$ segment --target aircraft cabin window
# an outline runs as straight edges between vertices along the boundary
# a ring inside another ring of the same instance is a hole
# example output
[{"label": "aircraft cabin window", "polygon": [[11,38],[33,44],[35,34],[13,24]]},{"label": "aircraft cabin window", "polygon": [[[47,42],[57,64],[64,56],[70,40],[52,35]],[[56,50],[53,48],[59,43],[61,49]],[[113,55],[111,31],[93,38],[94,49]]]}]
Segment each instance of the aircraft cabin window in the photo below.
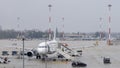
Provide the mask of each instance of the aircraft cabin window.
[{"label": "aircraft cabin window", "polygon": [[39,46],[39,48],[47,48],[47,46]]}]

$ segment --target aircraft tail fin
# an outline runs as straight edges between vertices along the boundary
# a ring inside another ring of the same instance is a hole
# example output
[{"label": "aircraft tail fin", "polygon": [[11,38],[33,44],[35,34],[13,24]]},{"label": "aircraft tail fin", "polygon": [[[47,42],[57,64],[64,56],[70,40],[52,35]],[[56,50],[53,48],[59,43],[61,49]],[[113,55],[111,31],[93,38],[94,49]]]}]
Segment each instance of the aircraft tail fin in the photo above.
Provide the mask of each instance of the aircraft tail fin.
[{"label": "aircraft tail fin", "polygon": [[56,37],[57,27],[54,32],[53,40],[56,40]]}]

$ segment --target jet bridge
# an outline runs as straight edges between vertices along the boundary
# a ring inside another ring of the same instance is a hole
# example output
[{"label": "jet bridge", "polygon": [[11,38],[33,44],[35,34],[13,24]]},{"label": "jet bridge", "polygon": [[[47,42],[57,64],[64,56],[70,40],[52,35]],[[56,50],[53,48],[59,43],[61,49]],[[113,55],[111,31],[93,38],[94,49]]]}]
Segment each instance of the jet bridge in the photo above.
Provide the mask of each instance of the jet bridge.
[{"label": "jet bridge", "polygon": [[81,54],[77,53],[79,52],[74,51],[66,46],[65,46],[61,43],[58,44],[57,52],[62,55],[67,59],[74,60],[77,58],[75,57],[80,57]]}]

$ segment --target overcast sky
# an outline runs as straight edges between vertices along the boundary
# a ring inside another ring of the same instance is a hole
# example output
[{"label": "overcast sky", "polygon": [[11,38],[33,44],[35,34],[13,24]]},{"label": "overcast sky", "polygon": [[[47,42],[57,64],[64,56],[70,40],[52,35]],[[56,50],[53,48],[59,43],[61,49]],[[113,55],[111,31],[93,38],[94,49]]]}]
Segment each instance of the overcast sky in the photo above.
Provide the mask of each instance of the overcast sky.
[{"label": "overcast sky", "polygon": [[[107,32],[108,30],[108,17],[109,13],[108,8],[108,4],[110,3],[112,4],[111,11],[111,19],[112,17],[111,26],[112,32],[120,32],[120,6],[120,0],[0,0],[0,25],[1,25],[3,29],[12,29],[21,30],[28,29],[26,30],[32,29],[47,30],[50,26],[53,30],[53,27],[57,27],[59,30],[59,31],[72,32],[95,32],[100,30],[100,25],[103,25],[102,26],[101,30]],[[52,5],[51,9],[51,13],[49,13],[49,10],[48,5],[50,4]],[[51,23],[50,24],[48,19],[50,15],[52,19]],[[102,18],[101,24],[99,18]],[[62,19],[64,16],[64,22]],[[20,17],[19,18],[19,19],[16,18]],[[64,29],[63,27],[64,24]],[[18,26],[19,24],[19,28]]]}]

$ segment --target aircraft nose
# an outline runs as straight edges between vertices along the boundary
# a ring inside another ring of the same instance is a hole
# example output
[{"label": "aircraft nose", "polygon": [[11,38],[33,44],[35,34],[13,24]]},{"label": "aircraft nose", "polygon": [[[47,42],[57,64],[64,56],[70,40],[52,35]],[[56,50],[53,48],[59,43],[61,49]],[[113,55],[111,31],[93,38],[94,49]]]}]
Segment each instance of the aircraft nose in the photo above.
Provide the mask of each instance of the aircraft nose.
[{"label": "aircraft nose", "polygon": [[46,49],[42,48],[38,48],[37,50],[39,54],[46,54],[47,50],[46,52]]}]

